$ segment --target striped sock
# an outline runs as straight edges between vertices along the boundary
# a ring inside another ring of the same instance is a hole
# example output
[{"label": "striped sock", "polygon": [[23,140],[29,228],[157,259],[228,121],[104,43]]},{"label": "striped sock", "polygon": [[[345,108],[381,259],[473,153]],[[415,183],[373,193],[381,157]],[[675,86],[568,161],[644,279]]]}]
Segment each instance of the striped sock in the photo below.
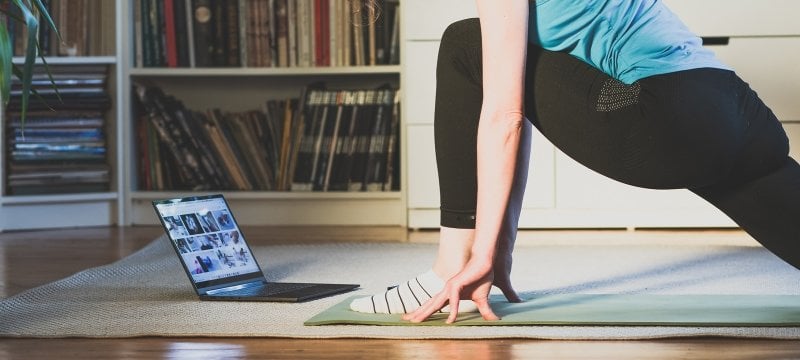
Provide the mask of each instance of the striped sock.
[{"label": "striped sock", "polygon": [[[370,313],[399,314],[409,313],[415,310],[444,288],[444,281],[437,276],[432,269],[422,274],[397,286],[393,287],[386,291],[374,295],[353,300],[350,305],[351,310],[359,312]],[[477,309],[472,301],[466,300],[462,300],[459,305],[460,312],[475,312]],[[442,309],[443,312],[448,312],[449,306]]]}]

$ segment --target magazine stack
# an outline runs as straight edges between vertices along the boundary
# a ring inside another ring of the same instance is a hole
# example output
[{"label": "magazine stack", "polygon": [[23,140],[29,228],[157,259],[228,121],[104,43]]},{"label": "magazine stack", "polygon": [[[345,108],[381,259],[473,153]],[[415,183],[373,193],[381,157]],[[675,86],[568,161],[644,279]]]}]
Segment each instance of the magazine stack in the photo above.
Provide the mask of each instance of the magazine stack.
[{"label": "magazine stack", "polygon": [[50,69],[56,90],[43,68],[36,68],[32,86],[38,96],[31,95],[25,119],[21,115],[21,85],[18,81],[12,84],[12,96],[9,104],[6,134],[7,158],[6,195],[60,194],[67,193],[106,192],[110,183],[106,131],[106,116],[111,104],[107,89],[108,65],[51,65]]}]

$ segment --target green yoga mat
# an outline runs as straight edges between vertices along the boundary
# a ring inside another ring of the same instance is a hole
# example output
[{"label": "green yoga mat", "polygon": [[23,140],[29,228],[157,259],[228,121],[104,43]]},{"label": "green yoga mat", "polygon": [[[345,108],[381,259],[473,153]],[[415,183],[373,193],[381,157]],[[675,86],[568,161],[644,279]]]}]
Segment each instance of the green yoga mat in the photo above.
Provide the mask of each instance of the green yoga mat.
[{"label": "green yoga mat", "polygon": [[[564,294],[538,296],[521,303],[514,304],[505,302],[503,297],[492,296],[492,308],[502,320],[496,321],[484,321],[478,313],[461,313],[454,325],[469,326],[532,326],[536,325],[583,326],[644,326],[741,327],[800,326],[800,296],[792,295],[663,295],[641,294]],[[349,309],[349,304],[355,296],[339,303],[306,321],[304,325],[407,325],[452,326],[445,324],[447,314],[436,313],[427,321],[417,324],[402,321],[399,315],[357,313]]]}]

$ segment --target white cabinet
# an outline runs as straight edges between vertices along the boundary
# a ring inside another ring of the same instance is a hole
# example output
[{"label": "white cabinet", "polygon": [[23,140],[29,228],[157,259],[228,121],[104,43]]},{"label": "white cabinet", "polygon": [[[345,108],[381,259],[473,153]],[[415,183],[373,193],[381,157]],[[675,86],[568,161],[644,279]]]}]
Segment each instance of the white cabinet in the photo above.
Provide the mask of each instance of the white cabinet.
[{"label": "white cabinet", "polygon": [[[580,165],[556,149],[537,133],[534,142],[531,170],[520,227],[533,228],[723,227],[736,226],[724,214],[686,190],[651,190],[636,188],[613,181]],[[692,29],[700,36],[722,38],[727,44],[710,48],[753,87],[784,123],[792,145],[793,157],[800,156],[800,24],[794,17],[800,13],[800,3],[795,0],[768,0],[756,2],[740,0],[665,0],[666,4]],[[474,3],[455,0],[408,1],[405,29],[405,69],[403,78],[408,170],[408,225],[412,228],[438,227],[438,187],[434,154],[432,125],[435,88],[436,52],[442,32],[451,22],[476,15]]]}]

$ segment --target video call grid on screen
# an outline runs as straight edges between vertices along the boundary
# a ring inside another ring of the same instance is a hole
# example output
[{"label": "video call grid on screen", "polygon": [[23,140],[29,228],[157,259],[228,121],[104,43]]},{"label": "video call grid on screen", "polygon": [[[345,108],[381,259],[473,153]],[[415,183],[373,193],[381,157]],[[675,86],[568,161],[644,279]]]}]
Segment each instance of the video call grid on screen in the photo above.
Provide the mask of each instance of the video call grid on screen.
[{"label": "video call grid on screen", "polygon": [[251,254],[223,199],[218,197],[190,202],[180,202],[156,204],[167,228],[169,236],[181,254],[182,259],[196,283],[256,272],[260,271]]}]

